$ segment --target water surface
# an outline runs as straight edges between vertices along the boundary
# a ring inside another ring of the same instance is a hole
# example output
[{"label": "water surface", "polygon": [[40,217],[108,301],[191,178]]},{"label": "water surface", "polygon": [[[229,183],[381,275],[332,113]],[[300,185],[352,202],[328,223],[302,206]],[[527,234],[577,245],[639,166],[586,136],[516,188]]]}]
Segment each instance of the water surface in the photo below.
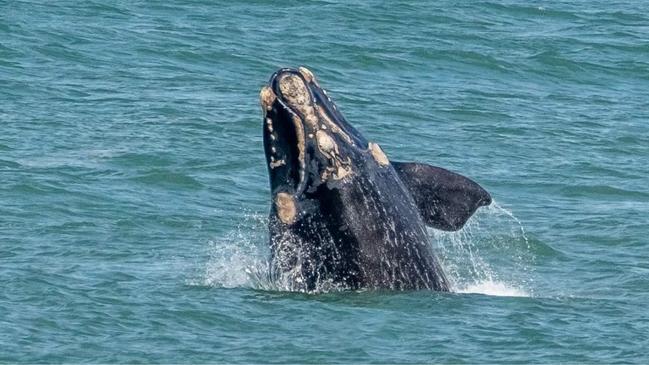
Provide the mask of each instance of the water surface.
[{"label": "water surface", "polygon": [[[168,363],[241,362],[497,362],[648,362],[649,188],[649,6],[644,2],[547,2],[487,1],[471,3],[305,1],[301,2],[101,1],[0,2],[0,324],[0,362],[145,362]],[[267,253],[264,226],[269,194],[262,147],[258,90],[277,67],[299,65],[311,68],[351,122],[395,160],[427,162],[469,175],[492,193],[497,205],[480,211],[463,231],[452,235],[431,231],[431,240],[455,286],[456,293],[395,292],[290,293],[260,279]]]}]

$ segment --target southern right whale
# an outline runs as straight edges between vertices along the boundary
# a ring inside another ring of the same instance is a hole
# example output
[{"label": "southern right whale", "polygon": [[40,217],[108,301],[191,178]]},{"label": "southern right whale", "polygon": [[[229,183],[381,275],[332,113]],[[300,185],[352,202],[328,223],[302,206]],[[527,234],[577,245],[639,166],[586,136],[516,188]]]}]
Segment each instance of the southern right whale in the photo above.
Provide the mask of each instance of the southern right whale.
[{"label": "southern right whale", "polygon": [[325,290],[329,288],[414,290],[421,289],[449,291],[449,283],[439,262],[429,243],[425,225],[438,229],[451,231],[460,229],[478,208],[491,203],[491,196],[480,185],[465,177],[445,169],[420,163],[390,161],[379,145],[369,141],[350,125],[308,69],[301,67],[297,69],[283,68],[274,73],[260,94],[263,117],[263,141],[269,174],[272,201],[268,225],[271,251],[271,272],[294,290],[307,291]]}]

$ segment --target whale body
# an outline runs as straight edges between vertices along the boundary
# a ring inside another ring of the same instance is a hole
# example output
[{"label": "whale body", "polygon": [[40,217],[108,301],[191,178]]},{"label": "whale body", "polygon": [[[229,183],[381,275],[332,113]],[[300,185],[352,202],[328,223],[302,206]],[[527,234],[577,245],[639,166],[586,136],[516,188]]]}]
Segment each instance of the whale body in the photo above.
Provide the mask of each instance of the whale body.
[{"label": "whale body", "polygon": [[259,93],[263,116],[263,140],[270,181],[271,205],[268,224],[271,253],[271,273],[294,290],[313,291],[335,288],[350,289],[430,290],[449,291],[449,282],[429,242],[426,226],[449,231],[459,230],[479,207],[491,204],[490,194],[474,181],[451,171],[421,163],[391,161],[378,144],[369,141],[350,124],[308,69],[301,67],[297,69],[285,68],[276,71]]}]

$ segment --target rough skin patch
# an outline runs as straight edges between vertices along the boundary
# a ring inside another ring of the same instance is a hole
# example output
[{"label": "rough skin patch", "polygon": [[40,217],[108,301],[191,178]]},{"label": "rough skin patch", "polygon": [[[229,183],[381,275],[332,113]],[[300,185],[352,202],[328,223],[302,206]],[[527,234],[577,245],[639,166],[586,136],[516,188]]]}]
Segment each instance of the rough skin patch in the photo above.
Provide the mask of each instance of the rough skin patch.
[{"label": "rough skin patch", "polygon": [[290,224],[294,222],[296,217],[296,212],[297,212],[295,200],[290,194],[282,192],[277,194],[275,201],[277,212],[278,217],[282,223],[286,224]]},{"label": "rough skin patch", "polygon": [[292,105],[298,107],[307,104],[309,100],[309,94],[305,84],[302,79],[298,76],[291,74],[282,77],[279,82],[279,87],[282,95],[285,100]]},{"label": "rough skin patch", "polygon": [[321,176],[321,180],[325,181],[331,177],[335,180],[339,180],[349,176],[352,172],[351,165],[350,167],[351,161],[349,157],[345,160],[341,156],[337,145],[332,136],[323,130],[318,130],[315,136],[318,148],[322,154],[329,159],[330,166],[326,167]]},{"label": "rough skin patch", "polygon": [[273,169],[277,167],[282,166],[286,164],[285,160],[282,159],[277,161],[272,161],[269,165],[271,169]]},{"label": "rough skin patch", "polygon": [[285,75],[279,80],[279,88],[283,99],[289,106],[302,115],[306,125],[315,130],[318,129],[318,119],[315,113],[314,107],[311,104],[311,96],[307,87],[301,77],[293,74]]},{"label": "rough skin patch", "polygon": [[386,166],[390,163],[387,157],[378,144],[369,142],[368,146],[370,151],[373,157],[380,166]]},{"label": "rough skin patch", "polygon": [[298,70],[308,82],[314,82],[315,84],[315,78],[312,72],[306,68],[304,67],[299,67]]},{"label": "rough skin patch", "polygon": [[329,155],[333,152],[337,150],[337,147],[334,141],[325,131],[320,130],[316,132],[316,138],[318,146],[321,152]]},{"label": "rough skin patch", "polygon": [[266,86],[265,86],[261,89],[260,94],[260,101],[262,108],[262,112],[265,113],[271,110],[272,106],[276,99],[277,98],[275,94],[270,87]]},{"label": "rough skin patch", "polygon": [[334,180],[340,180],[352,174],[352,169],[350,166],[346,167],[340,166],[340,164],[337,168],[336,172],[333,176]]}]

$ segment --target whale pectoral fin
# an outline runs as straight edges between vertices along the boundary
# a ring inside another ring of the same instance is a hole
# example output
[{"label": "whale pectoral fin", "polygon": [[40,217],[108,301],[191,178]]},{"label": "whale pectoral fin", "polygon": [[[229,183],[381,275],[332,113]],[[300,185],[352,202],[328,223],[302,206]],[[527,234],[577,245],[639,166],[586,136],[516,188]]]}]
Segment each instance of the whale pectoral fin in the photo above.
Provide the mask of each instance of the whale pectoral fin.
[{"label": "whale pectoral fin", "polygon": [[492,200],[490,194],[478,184],[463,176],[442,168],[419,163],[406,163],[393,161],[392,165],[404,183],[409,189],[415,201],[426,224],[434,228],[447,231],[455,231],[461,229],[468,220],[480,206],[490,205]]}]

